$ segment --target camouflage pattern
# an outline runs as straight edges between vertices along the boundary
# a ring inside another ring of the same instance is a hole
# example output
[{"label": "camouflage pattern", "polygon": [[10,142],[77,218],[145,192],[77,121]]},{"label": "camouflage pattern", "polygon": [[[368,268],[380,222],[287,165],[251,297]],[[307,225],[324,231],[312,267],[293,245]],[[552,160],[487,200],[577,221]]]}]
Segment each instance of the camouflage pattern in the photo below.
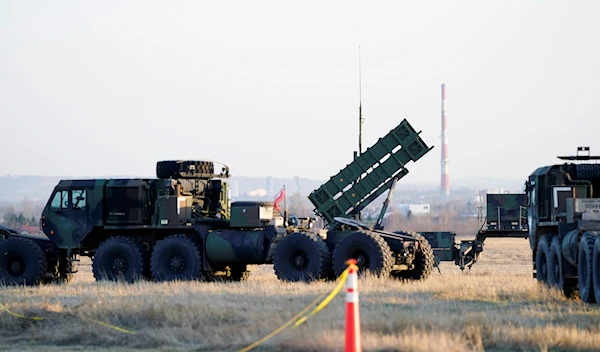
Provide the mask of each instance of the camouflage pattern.
[{"label": "camouflage pattern", "polygon": [[496,230],[500,231],[507,230],[520,230],[527,231],[527,198],[525,193],[518,193],[516,194],[487,194],[486,220],[487,230]]},{"label": "camouflage pattern", "polygon": [[91,230],[96,226],[100,226],[104,225],[103,213],[104,207],[104,190],[107,180],[62,180],[55,188],[42,213],[41,226],[44,233],[60,248],[71,248],[76,247]]},{"label": "camouflage pattern", "polygon": [[231,204],[230,211],[231,215],[230,220],[230,227],[235,228],[259,228],[267,226],[272,222],[274,217],[273,208],[273,203],[269,202],[235,202]]},{"label": "camouflage pattern", "polygon": [[[229,209],[229,202],[225,201],[227,189],[226,183],[211,181],[206,189],[215,189],[218,193],[204,197],[205,193],[197,195],[202,197],[202,201],[191,195],[184,195],[176,181],[169,179],[99,179],[95,180],[62,180],[55,188],[42,213],[41,225],[44,232],[59,248],[77,248],[93,229],[101,230],[114,230],[140,228],[147,230],[154,228],[186,226],[207,222],[224,224],[228,221]],[[197,204],[193,206],[194,199]]]},{"label": "camouflage pattern", "polygon": [[456,257],[456,253],[455,242],[456,233],[452,232],[418,232],[422,235],[427,239],[433,249],[434,255],[437,261],[454,261]]}]

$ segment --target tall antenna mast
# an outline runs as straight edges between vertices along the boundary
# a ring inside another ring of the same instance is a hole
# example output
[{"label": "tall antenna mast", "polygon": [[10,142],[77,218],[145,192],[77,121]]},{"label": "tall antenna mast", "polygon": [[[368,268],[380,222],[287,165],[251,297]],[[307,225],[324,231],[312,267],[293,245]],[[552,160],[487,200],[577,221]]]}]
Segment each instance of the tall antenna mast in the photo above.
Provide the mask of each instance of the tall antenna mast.
[{"label": "tall antenna mast", "polygon": [[362,113],[362,97],[361,70],[361,54],[360,45],[359,48],[359,144],[358,155],[362,155],[362,126],[363,122]]}]

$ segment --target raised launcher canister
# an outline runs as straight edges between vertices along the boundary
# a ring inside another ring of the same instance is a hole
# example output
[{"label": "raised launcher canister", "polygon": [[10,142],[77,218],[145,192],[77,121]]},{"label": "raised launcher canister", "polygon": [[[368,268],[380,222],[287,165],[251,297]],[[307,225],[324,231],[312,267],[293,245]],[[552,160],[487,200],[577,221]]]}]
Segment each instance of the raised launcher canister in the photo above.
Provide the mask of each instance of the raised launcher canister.
[{"label": "raised launcher canister", "polygon": [[[308,196],[315,207],[315,213],[324,219],[327,225],[327,231],[320,236],[310,232],[295,232],[283,237],[277,245],[274,258],[275,272],[280,279],[294,281],[302,280],[306,276],[318,278],[338,276],[346,267],[346,259],[355,258],[360,269],[370,271],[380,276],[389,276],[417,280],[425,279],[430,275],[434,262],[433,251],[426,239],[419,234],[399,231],[395,233],[383,231],[381,223],[396,182],[408,173],[405,166],[408,162],[420,160],[430,149],[406,119]],[[390,191],[384,205],[376,226],[372,228],[357,220],[358,213],[386,190]]]}]

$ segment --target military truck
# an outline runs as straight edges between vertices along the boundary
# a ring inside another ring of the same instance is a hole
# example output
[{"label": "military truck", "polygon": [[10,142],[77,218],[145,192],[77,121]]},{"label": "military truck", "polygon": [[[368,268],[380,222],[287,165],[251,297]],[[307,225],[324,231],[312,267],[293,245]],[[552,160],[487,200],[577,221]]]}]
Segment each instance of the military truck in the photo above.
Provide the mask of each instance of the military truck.
[{"label": "military truck", "polygon": [[588,162],[592,160],[600,160],[599,156],[591,156],[589,147],[579,147],[575,156],[558,156],[567,163],[541,167],[531,174],[526,182],[527,206],[530,245],[533,253],[533,273],[539,282],[559,289],[569,296],[579,296],[583,302],[600,302],[600,241],[597,237],[600,233],[600,164]]},{"label": "military truck", "polygon": [[63,180],[54,189],[43,211],[40,222],[45,236],[25,236],[0,228],[0,281],[6,284],[31,285],[46,282],[67,282],[76,271],[80,256],[91,256],[93,276],[98,280],[119,280],[130,282],[143,278],[159,281],[213,279],[219,277],[234,280],[244,280],[248,275],[248,265],[273,263],[278,278],[287,281],[309,281],[331,278],[341,273],[348,258],[356,258],[362,270],[369,270],[379,275],[419,280],[429,276],[433,263],[432,249],[422,235],[411,233],[391,233],[369,228],[354,219],[359,211],[408,173],[405,164],[419,159],[431,150],[407,121],[403,121],[308,197],[317,206],[316,211],[328,224],[328,230],[312,231],[310,219],[296,226],[286,226],[273,216],[273,202],[230,202],[228,187],[229,167],[222,165],[219,172],[215,172],[215,163],[211,161],[161,161],[157,163],[156,178],[124,179]]}]

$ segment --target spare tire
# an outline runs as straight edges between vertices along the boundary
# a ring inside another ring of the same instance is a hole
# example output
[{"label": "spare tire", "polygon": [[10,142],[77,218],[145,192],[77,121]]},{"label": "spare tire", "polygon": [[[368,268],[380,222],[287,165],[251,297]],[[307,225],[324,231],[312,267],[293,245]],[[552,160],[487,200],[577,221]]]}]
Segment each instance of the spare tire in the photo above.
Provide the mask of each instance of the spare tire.
[{"label": "spare tire", "polygon": [[156,174],[158,178],[200,178],[204,175],[209,174],[214,174],[214,163],[210,161],[198,161],[182,160],[176,161],[170,160],[172,161],[158,161],[156,167]]}]

